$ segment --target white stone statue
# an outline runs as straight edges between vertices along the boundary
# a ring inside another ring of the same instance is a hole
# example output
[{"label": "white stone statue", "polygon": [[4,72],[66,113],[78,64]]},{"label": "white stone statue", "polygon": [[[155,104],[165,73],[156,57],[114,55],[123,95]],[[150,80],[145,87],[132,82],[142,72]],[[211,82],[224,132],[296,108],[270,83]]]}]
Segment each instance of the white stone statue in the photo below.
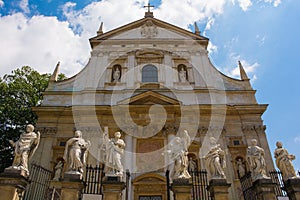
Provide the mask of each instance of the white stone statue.
[{"label": "white stone statue", "polygon": [[108,136],[108,131],[106,130],[103,135],[103,139],[106,151],[105,162],[105,170],[106,176],[116,175],[119,176],[123,176],[124,169],[121,161],[124,153],[125,146],[125,142],[121,138],[121,133],[119,132],[115,132],[114,136],[116,137],[109,139]]},{"label": "white stone statue", "polygon": [[211,137],[210,140],[210,149],[208,153],[204,158],[205,159],[206,169],[208,169],[212,179],[222,178],[226,178],[224,171],[225,167],[226,169],[225,152],[220,148],[220,144],[218,144],[216,143],[216,139],[213,137]]},{"label": "white stone statue", "polygon": [[195,161],[194,161],[192,157],[190,157],[188,163],[188,172],[191,173],[196,171],[197,169],[197,165]]},{"label": "white stone statue", "polygon": [[237,158],[239,159],[236,161],[237,168],[239,176],[239,177],[243,177],[246,173],[245,165],[244,164],[241,158]]},{"label": "white stone statue", "polygon": [[179,72],[179,81],[182,82],[187,82],[186,72],[183,67],[182,67],[180,71]]},{"label": "white stone statue", "polygon": [[26,127],[26,132],[22,133],[18,141],[14,142],[11,140],[9,140],[10,144],[15,148],[15,155],[12,166],[7,169],[14,169],[21,170],[21,175],[25,176],[29,176],[28,163],[29,159],[31,158],[38,147],[40,139],[40,134],[38,131],[37,133],[33,132],[34,130],[34,126],[30,124],[29,123]]},{"label": "white stone statue", "polygon": [[269,178],[266,174],[266,163],[264,157],[264,149],[258,146],[257,145],[257,141],[256,139],[252,139],[251,142],[251,147],[250,145],[247,149],[247,161],[249,165],[253,180],[254,182],[256,179],[267,178],[267,179]]},{"label": "white stone statue", "polygon": [[277,142],[276,144],[277,148],[275,149],[274,156],[276,160],[276,164],[278,168],[282,173],[283,179],[286,180],[290,178],[297,178],[294,167],[292,163],[292,160],[295,160],[295,156],[288,153],[288,152],[283,146],[281,142]]},{"label": "white stone statue", "polygon": [[171,142],[169,146],[169,150],[167,151],[169,155],[171,160],[174,161],[174,169],[172,175],[172,179],[178,179],[183,178],[187,179],[191,178],[191,177],[188,171],[188,164],[189,166],[188,157],[188,148],[191,142],[191,140],[187,130],[183,130],[185,131],[180,132],[177,137],[174,138]]},{"label": "white stone statue", "polygon": [[82,175],[83,173],[83,169],[86,164],[86,160],[88,153],[89,148],[91,145],[90,141],[82,139],[82,132],[78,130],[75,133],[73,138],[69,139],[66,143],[65,147],[64,156],[63,158],[67,166],[67,172],[65,173],[74,174],[78,174]]},{"label": "white stone statue", "polygon": [[64,164],[64,163],[63,159],[59,160],[58,159],[58,163],[55,165],[54,172],[54,176],[52,180],[57,181],[59,181],[61,177],[62,172]]},{"label": "white stone statue", "polygon": [[117,66],[113,72],[113,82],[116,82],[114,83],[119,82],[120,76],[121,74],[119,73],[121,73],[118,67]]}]

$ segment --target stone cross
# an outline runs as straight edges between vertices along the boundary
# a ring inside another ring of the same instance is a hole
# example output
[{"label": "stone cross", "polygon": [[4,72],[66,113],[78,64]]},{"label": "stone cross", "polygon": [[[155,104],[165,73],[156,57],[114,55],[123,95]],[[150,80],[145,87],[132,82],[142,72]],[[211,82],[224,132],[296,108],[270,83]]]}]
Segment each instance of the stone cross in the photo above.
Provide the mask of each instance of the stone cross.
[{"label": "stone cross", "polygon": [[151,6],[149,1],[147,6],[144,6],[144,8],[148,8],[148,12],[150,12],[150,9],[155,7],[152,5]]}]

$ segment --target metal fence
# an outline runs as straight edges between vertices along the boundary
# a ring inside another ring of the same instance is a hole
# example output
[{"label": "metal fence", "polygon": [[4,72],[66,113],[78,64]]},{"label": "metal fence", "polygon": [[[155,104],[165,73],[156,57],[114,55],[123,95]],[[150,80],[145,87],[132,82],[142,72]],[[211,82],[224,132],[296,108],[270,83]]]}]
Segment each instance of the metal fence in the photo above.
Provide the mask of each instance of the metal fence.
[{"label": "metal fence", "polygon": [[52,171],[49,170],[43,167],[33,163],[30,168],[29,184],[26,189],[25,191],[23,200],[29,200],[42,199],[46,199],[49,187],[50,182],[52,175]]},{"label": "metal fence", "polygon": [[102,179],[104,176],[104,165],[98,165],[94,166],[90,165],[87,165],[86,167],[84,179],[85,185],[86,185],[82,192],[85,194],[93,194],[102,195]]},{"label": "metal fence", "polygon": [[212,199],[207,189],[208,185],[207,171],[205,170],[199,170],[201,171],[196,171],[190,172],[190,174],[192,177],[192,181],[193,185],[192,190],[192,194],[193,200],[208,200]]},{"label": "metal fence", "polygon": [[[251,172],[249,172],[244,175],[244,176],[240,178],[240,182],[241,184],[244,197],[245,200],[256,200],[257,198],[256,192],[255,191],[253,187],[253,181],[251,176]],[[287,197],[287,192],[285,191],[283,178],[282,177],[282,173],[279,171],[271,171],[270,170],[269,175],[273,183],[275,183],[275,195],[278,197]]]}]

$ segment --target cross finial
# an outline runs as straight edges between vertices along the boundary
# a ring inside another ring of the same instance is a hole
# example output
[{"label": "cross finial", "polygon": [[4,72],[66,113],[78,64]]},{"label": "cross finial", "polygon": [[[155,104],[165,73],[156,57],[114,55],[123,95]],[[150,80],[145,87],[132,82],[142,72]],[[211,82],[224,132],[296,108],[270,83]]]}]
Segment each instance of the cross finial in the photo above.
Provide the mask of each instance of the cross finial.
[{"label": "cross finial", "polygon": [[153,17],[153,11],[152,13],[150,9],[153,8],[154,8],[154,6],[150,4],[150,3],[149,1],[147,6],[144,6],[144,8],[148,8],[148,10],[149,11],[145,12],[145,17]]}]

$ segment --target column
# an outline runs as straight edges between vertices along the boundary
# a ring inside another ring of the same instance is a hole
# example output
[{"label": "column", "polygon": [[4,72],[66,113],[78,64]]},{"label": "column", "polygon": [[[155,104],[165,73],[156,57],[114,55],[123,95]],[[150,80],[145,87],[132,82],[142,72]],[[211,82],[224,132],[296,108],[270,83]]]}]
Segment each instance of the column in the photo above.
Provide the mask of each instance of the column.
[{"label": "column", "polygon": [[173,191],[174,195],[174,199],[177,200],[191,200],[192,196],[191,198],[192,186],[191,179],[174,179],[172,184],[171,185],[171,190]]},{"label": "column", "polygon": [[103,181],[103,200],[121,200],[122,198],[122,192],[125,188],[125,183],[120,181],[121,180],[116,180],[114,179],[118,177],[107,177],[107,180]]},{"label": "column", "polygon": [[209,185],[207,189],[210,193],[210,194],[214,200],[229,200],[229,194],[228,190],[231,185],[230,183],[227,183],[226,179],[212,179],[209,181]]},{"label": "column", "polygon": [[275,200],[277,199],[275,193],[275,189],[276,183],[273,183],[271,179],[267,179],[263,178],[265,179],[258,179],[253,182],[253,186],[257,196],[257,200]]},{"label": "column", "polygon": [[300,179],[298,178],[291,179],[293,178],[289,179],[285,182],[285,187],[287,191],[289,199],[292,200],[300,200]]},{"label": "column", "polygon": [[0,194],[1,200],[17,200],[22,199],[26,186],[29,184],[28,179],[23,176],[20,175],[20,173],[7,173],[5,172],[0,175]]}]

